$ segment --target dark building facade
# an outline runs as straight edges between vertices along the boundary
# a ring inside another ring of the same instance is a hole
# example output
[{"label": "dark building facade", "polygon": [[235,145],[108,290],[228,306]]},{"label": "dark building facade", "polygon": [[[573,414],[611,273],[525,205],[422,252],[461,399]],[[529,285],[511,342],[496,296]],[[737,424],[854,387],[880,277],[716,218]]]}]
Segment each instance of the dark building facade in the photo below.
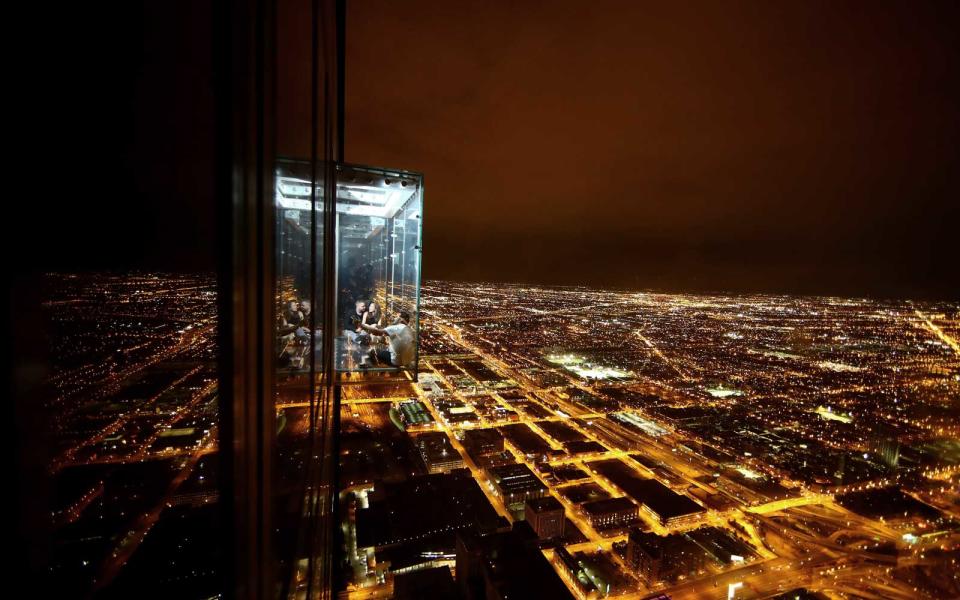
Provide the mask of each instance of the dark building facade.
[{"label": "dark building facade", "polygon": [[565,519],[565,513],[563,505],[555,498],[551,496],[527,500],[525,504],[525,519],[540,539],[552,539],[562,537],[564,533]]},{"label": "dark building facade", "polygon": [[[335,496],[335,401],[330,368],[333,346],[327,330],[333,238],[314,235],[334,228],[333,202],[336,167],[343,160],[342,97],[345,4],[334,0],[227,0],[215,2],[132,2],[105,5],[46,7],[34,22],[42,23],[51,64],[30,69],[72,93],[44,118],[59,123],[58,136],[82,141],[84,152],[73,152],[62,174],[71,181],[97,177],[109,153],[116,168],[109,173],[119,212],[97,191],[98,203],[62,220],[66,230],[98,244],[81,263],[23,264],[24,280],[15,282],[15,297],[31,298],[42,289],[32,275],[60,271],[71,277],[102,271],[89,286],[101,293],[101,306],[122,303],[138,290],[153,297],[154,319],[133,319],[127,328],[178,341],[155,351],[149,344],[127,349],[106,328],[97,333],[116,344],[105,360],[89,356],[104,373],[118,366],[111,378],[90,378],[84,397],[67,400],[50,383],[64,364],[28,355],[44,343],[19,346],[30,365],[16,391],[17,423],[32,436],[17,439],[17,458],[30,473],[18,482],[23,564],[16,569],[24,579],[43,583],[42,595],[54,597],[214,597],[237,598],[331,597]],[[303,212],[311,217],[290,225],[276,203],[276,173],[283,156],[295,156],[307,165],[308,194]],[[277,364],[279,296],[288,284],[308,291],[287,369]],[[138,234],[157,225],[181,228],[182,235],[163,249],[180,257],[180,271],[161,285],[144,274],[169,260],[147,243],[135,249]],[[91,447],[76,460],[55,462],[48,417],[31,413],[43,406],[90,415],[82,430],[67,424],[63,450]],[[16,311],[28,340],[45,339],[43,314],[34,322],[21,307]],[[128,292],[117,293],[116,273],[126,273]],[[63,255],[66,242],[48,238],[46,245]],[[181,305],[163,307],[163,294],[176,294]],[[84,399],[110,395],[110,404],[90,404]],[[295,420],[304,426],[286,430],[278,425]],[[110,465],[98,464],[109,450]],[[284,409],[287,399],[301,408]]]},{"label": "dark building facade", "polygon": [[691,575],[704,568],[706,555],[701,548],[682,534],[671,534],[667,536],[661,536],[634,528],[629,534],[626,555],[626,563],[643,581],[650,585],[660,581],[673,581],[680,575]]},{"label": "dark building facade", "polygon": [[398,600],[419,600],[427,598],[434,600],[458,600],[462,597],[449,569],[445,566],[419,570],[399,575],[394,578],[393,599]]},{"label": "dark building facade", "polygon": [[[230,0],[192,3],[134,2],[68,9],[42,19],[52,32],[61,18],[67,25],[48,40],[51,48],[67,39],[73,47],[53,52],[60,73],[74,72],[87,103],[58,109],[66,121],[95,123],[84,140],[87,155],[71,158],[68,176],[95,177],[107,153],[114,155],[113,192],[136,214],[119,217],[108,207],[69,227],[92,239],[114,222],[127,229],[150,226],[157,213],[183,227],[183,239],[169,243],[174,252],[187,247],[183,272],[164,279],[140,274],[157,266],[138,263],[124,243],[105,242],[102,261],[91,268],[109,272],[85,286],[121,305],[137,293],[154,309],[149,323],[137,317],[122,327],[174,343],[126,347],[105,327],[96,334],[112,343],[102,360],[90,353],[96,370],[113,376],[88,378],[89,388],[68,403],[50,383],[60,365],[25,354],[30,367],[16,389],[17,424],[34,435],[17,437],[19,508],[25,573],[35,574],[49,596],[120,597],[332,598],[334,553],[340,531],[335,525],[341,385],[371,379],[416,377],[423,180],[420,174],[345,164],[343,99],[346,3],[341,0]],[[344,306],[359,299],[378,303],[391,318],[406,317],[412,341],[387,351],[345,339]],[[55,460],[40,406],[91,417],[63,424],[63,454],[79,460]],[[14,295],[40,307],[38,276],[63,267],[26,264]],[[22,318],[13,339],[44,339],[46,325]],[[202,257],[191,251],[193,239],[213,240]],[[185,214],[168,209],[163,194],[175,196]],[[156,213],[139,211],[141,196],[157,204]],[[191,229],[209,209],[208,229]],[[58,290],[69,291],[72,272],[66,272]],[[102,324],[121,322],[124,314],[114,311]],[[126,272],[126,283],[116,281],[113,272]],[[89,403],[103,394],[110,403]],[[66,56],[83,68],[64,65]],[[164,304],[171,295],[181,304]]]},{"label": "dark building facade", "polygon": [[488,474],[498,494],[508,506],[518,504],[522,504],[528,499],[544,497],[547,493],[547,488],[543,483],[525,464],[517,463],[499,466],[488,469]]},{"label": "dark building facade", "polygon": [[477,483],[466,469],[459,469],[446,474],[436,474],[414,477],[395,483],[377,483],[368,508],[357,510],[357,545],[361,548],[371,547],[381,549],[404,544],[463,529],[472,529],[482,532],[490,532],[503,526],[507,522],[496,513]]},{"label": "dark building facade", "polygon": [[442,473],[463,467],[463,460],[459,453],[451,444],[447,434],[440,432],[427,432],[417,436],[416,443],[423,461],[429,473]]},{"label": "dark building facade", "polygon": [[581,507],[582,512],[594,528],[605,529],[628,525],[635,522],[639,517],[639,507],[629,499],[625,497],[596,500],[584,503]]},{"label": "dark building facade", "polygon": [[463,441],[463,445],[472,456],[480,456],[504,451],[504,442],[503,435],[499,433],[496,429],[473,429],[465,432]]},{"label": "dark building facade", "polygon": [[458,535],[456,550],[456,562],[457,582],[464,600],[504,600],[522,598],[547,598],[559,600],[572,600],[573,596],[539,549],[537,536],[525,522],[517,522],[512,529],[486,535],[463,532]]}]

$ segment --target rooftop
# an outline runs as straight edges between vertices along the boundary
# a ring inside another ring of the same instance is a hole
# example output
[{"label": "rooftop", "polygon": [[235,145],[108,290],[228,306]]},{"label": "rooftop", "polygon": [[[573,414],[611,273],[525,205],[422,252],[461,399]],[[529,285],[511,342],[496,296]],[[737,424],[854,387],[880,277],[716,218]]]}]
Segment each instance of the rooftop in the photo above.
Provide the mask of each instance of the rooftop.
[{"label": "rooftop", "polygon": [[563,510],[563,506],[557,499],[552,496],[547,496],[542,498],[529,499],[526,501],[526,505],[535,512],[538,513],[548,511]]},{"label": "rooftop", "polygon": [[598,500],[587,502],[582,505],[583,511],[589,515],[595,516],[626,511],[638,511],[638,506],[628,498],[624,497],[618,497]]}]

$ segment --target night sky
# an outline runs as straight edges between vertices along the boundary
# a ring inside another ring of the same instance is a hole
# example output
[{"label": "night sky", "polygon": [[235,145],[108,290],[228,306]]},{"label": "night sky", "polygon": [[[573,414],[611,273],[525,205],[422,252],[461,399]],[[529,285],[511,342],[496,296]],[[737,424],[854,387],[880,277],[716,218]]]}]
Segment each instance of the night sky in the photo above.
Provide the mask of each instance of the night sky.
[{"label": "night sky", "polygon": [[34,4],[31,16],[16,20],[37,29],[18,49],[17,63],[25,56],[25,82],[18,86],[31,92],[30,103],[23,112],[12,113],[10,120],[27,129],[22,155],[27,166],[26,201],[13,203],[15,226],[31,235],[31,242],[22,246],[28,261],[46,270],[126,272],[130,270],[213,271],[216,267],[217,219],[214,186],[215,126],[213,2],[190,0],[108,0],[92,3]]},{"label": "night sky", "polygon": [[[955,3],[813,2],[688,3],[606,2],[399,2],[365,0],[348,2],[346,158],[350,161],[422,171],[426,179],[424,278],[618,286],[669,291],[755,291],[911,297],[959,297],[955,253],[960,185],[960,6]],[[52,204],[18,203],[14,221],[39,230],[32,251],[54,269],[213,270],[217,227],[213,180],[214,125],[212,4],[180,1],[65,6],[32,51],[47,52],[48,63],[32,75],[47,101],[35,121],[50,126],[26,151],[42,182],[60,185]]]},{"label": "night sky", "polygon": [[426,180],[424,277],[602,285],[682,291],[754,291],[956,297],[960,290],[956,251],[960,189],[960,27],[956,4],[861,2],[389,2],[353,2],[348,13],[346,158],[351,161],[423,171]]}]

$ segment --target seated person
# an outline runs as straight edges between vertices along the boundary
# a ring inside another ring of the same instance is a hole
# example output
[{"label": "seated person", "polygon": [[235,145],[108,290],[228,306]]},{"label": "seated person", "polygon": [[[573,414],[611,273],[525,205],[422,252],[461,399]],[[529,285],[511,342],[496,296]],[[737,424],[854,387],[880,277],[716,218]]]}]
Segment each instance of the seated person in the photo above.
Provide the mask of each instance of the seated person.
[{"label": "seated person", "polygon": [[376,327],[358,322],[361,328],[372,335],[381,336],[388,339],[390,349],[371,350],[370,356],[374,358],[379,364],[391,365],[398,368],[413,368],[416,357],[415,338],[413,331],[409,326],[410,314],[406,311],[401,311],[394,323],[383,328]]},{"label": "seated person", "polygon": [[[371,301],[368,306],[367,309],[362,318],[361,323],[373,326],[379,328],[383,328],[385,319],[385,315],[384,315],[376,301]],[[379,337],[370,341],[372,343],[379,343],[382,341]]]},{"label": "seated person", "polygon": [[303,300],[299,302],[299,325],[294,332],[297,341],[302,344],[307,344],[311,336],[311,332],[310,327],[312,323],[311,314],[311,305],[309,300]]},{"label": "seated person", "polygon": [[278,335],[282,336],[288,336],[297,330],[301,325],[304,319],[303,315],[300,311],[300,307],[298,301],[290,301],[278,315]]},{"label": "seated person", "polygon": [[355,303],[355,314],[348,316],[344,330],[344,335],[350,342],[358,342],[357,337],[364,332],[360,327],[360,323],[362,323],[365,317],[367,308],[367,303],[363,300],[357,300]]},{"label": "seated person", "polygon": [[305,326],[310,322],[312,308],[311,304],[309,300],[301,300],[299,303],[299,311],[302,316],[302,320]]},{"label": "seated person", "polygon": [[289,324],[299,327],[304,321],[304,315],[301,311],[301,306],[299,301],[290,301],[288,304],[284,317]]}]

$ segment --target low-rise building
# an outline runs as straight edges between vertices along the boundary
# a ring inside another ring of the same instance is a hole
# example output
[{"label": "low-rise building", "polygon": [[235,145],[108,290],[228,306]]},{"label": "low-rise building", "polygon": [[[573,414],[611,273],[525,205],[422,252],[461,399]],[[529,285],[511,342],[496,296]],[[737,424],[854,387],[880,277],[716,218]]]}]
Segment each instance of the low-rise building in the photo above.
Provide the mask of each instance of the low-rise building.
[{"label": "low-rise building", "polygon": [[552,539],[562,537],[564,532],[565,518],[564,506],[555,498],[551,496],[540,498],[527,500],[525,504],[525,518],[540,539]]}]

